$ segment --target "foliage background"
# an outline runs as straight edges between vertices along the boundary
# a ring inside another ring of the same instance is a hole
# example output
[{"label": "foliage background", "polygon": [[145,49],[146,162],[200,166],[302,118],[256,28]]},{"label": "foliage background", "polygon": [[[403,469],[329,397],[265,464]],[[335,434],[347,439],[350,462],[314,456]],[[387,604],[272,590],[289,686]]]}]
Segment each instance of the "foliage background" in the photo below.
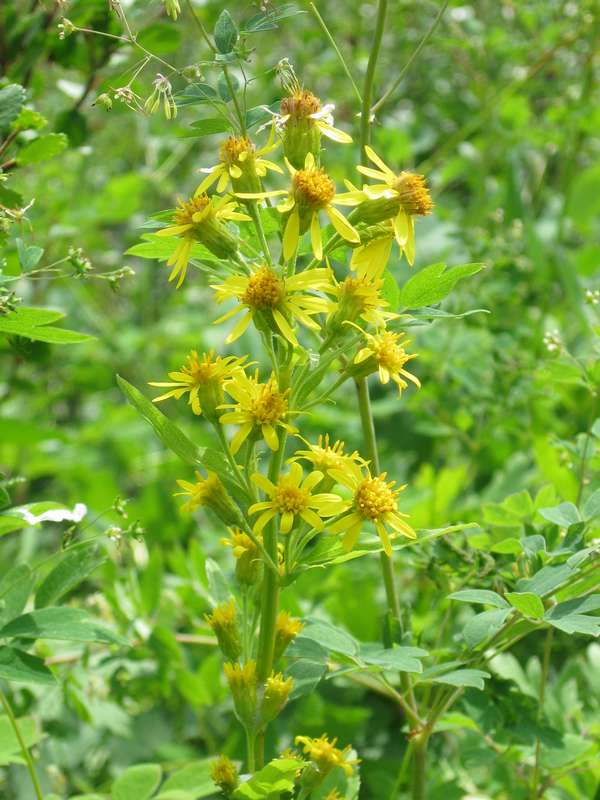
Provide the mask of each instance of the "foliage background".
[{"label": "foliage background", "polygon": [[[124,73],[139,59],[128,46],[91,36],[57,37],[58,6],[7,0],[0,44],[4,76],[27,87],[29,101],[48,119],[47,131],[67,133],[69,146],[52,160],[10,171],[10,189],[36,202],[6,240],[4,275],[20,274],[15,237],[45,249],[41,265],[63,259],[70,247],[81,247],[95,269],[88,277],[21,281],[15,285],[26,303],[63,310],[69,328],[93,334],[94,340],[70,347],[0,338],[0,466],[13,482],[11,497],[18,504],[50,499],[89,507],[82,536],[100,535],[110,558],[73,594],[72,601],[111,619],[137,646],[118,659],[54,645],[47,653],[67,676],[62,689],[12,688],[12,700],[20,715],[33,715],[46,733],[37,746],[44,788],[59,793],[101,791],[123,767],[142,760],[175,764],[223,751],[239,756],[242,746],[202,615],[210,607],[202,563],[209,555],[230,569],[211,518],[187,519],[179,513],[171,492],[183,469],[125,403],[115,384],[115,372],[140,386],[180,364],[187,350],[220,346],[222,330],[212,327],[209,293],[198,272],[179,292],[167,285],[165,265],[124,253],[139,240],[143,220],[196,187],[199,167],[214,163],[219,137],[189,136],[190,124],[204,116],[202,106],[183,106],[175,122],[135,113],[116,101],[110,113],[91,103],[104,89],[125,84]],[[597,2],[451,2],[436,32],[377,116],[373,142],[386,161],[427,173],[436,205],[435,215],[419,223],[416,269],[433,262],[483,261],[489,268],[458,286],[442,309],[457,314],[479,308],[490,312],[423,323],[412,332],[423,389],[403,397],[372,387],[383,462],[391,474],[410,481],[406,504],[415,526],[438,527],[450,522],[478,522],[480,530],[425,549],[405,551],[400,567],[402,602],[412,607],[414,631],[427,647],[435,646],[435,629],[450,603],[444,597],[470,575],[501,583],[519,559],[491,564],[490,545],[508,536],[532,533],[537,519],[522,495],[507,505],[507,496],[546,487],[541,506],[585,499],[600,485],[596,469],[597,307],[589,293],[598,288],[600,185]],[[524,797],[519,771],[523,750],[531,745],[541,644],[534,636],[493,668],[494,700],[472,689],[459,711],[478,721],[486,735],[460,725],[435,739],[437,769],[430,797]],[[336,680],[290,706],[273,736],[285,747],[291,731],[317,735],[324,731],[354,745],[363,760],[361,798],[392,797],[405,745],[396,709],[363,686]],[[575,748],[598,738],[600,648],[587,638],[558,635],[545,719],[553,760],[573,775],[549,791],[548,798],[593,797],[600,775],[588,745],[584,769],[572,768]],[[250,92],[256,105],[275,103],[281,93],[272,66],[288,56],[306,85],[336,107],[336,124],[356,132],[358,109],[350,86],[307,4],[298,3],[306,13],[283,20],[279,29],[252,38]],[[366,642],[378,640],[383,596],[376,560],[361,560],[298,583],[285,600],[298,614],[321,614]],[[174,24],[158,2],[134,1],[124,7],[146,46],[181,67],[209,57],[186,13]],[[392,2],[379,75],[391,80],[407,62],[440,7],[433,3]],[[365,69],[375,4],[336,0],[318,7],[357,73]],[[65,525],[46,524],[10,534],[0,542],[2,563],[41,561],[60,547]],[[314,426],[359,447],[354,400],[350,395],[314,416]],[[118,33],[118,25],[104,0],[73,0],[65,13],[78,25]],[[30,798],[25,770],[7,766],[0,774],[4,797]],[[113,288],[93,275],[126,266],[136,271]],[[224,6],[221,0],[196,4],[209,29]],[[232,0],[227,7],[238,22],[258,11],[254,4]],[[208,432],[179,412],[178,421],[201,445]],[[351,177],[356,155],[349,147],[337,155],[347,163],[335,178]],[[547,347],[547,332],[556,331],[573,357]],[[135,86],[143,98],[150,93],[154,70],[149,67]],[[145,535],[114,535],[138,519]],[[116,496],[127,499],[126,520],[113,509]],[[410,275],[406,262],[393,266],[400,284]],[[461,610],[448,622],[458,631],[468,612]],[[570,366],[586,363],[588,385]],[[253,345],[250,333],[238,351],[249,352]]]}]

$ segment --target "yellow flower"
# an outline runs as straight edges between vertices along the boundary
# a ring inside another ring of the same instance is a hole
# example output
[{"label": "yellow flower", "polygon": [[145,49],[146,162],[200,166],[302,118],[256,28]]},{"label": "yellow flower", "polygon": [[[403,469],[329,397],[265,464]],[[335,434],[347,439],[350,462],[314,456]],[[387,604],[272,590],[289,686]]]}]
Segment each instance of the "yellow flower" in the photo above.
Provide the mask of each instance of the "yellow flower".
[{"label": "yellow flower", "polygon": [[345,445],[343,441],[338,440],[330,444],[329,434],[324,435],[319,435],[317,443],[313,444],[306,442],[308,449],[304,450],[298,450],[289,461],[292,462],[302,459],[311,463],[313,468],[326,474],[332,469],[344,469],[347,463],[365,463],[356,450],[351,454],[344,453],[344,449]]},{"label": "yellow flower", "polygon": [[353,765],[358,763],[358,759],[352,759],[348,757],[352,749],[349,745],[342,749],[336,748],[337,738],[333,738],[330,742],[325,734],[317,739],[305,736],[295,736],[295,743],[303,745],[304,752],[314,763],[323,777],[336,768],[341,768],[349,778],[353,773]]},{"label": "yellow flower", "polygon": [[149,386],[164,388],[169,388],[169,391],[152,400],[157,403],[170,398],[180,399],[184,394],[189,393],[189,403],[194,414],[201,415],[204,406],[208,406],[209,414],[214,411],[223,401],[223,382],[242,370],[248,356],[240,357],[228,356],[224,358],[220,356],[214,356],[214,351],[204,353],[199,360],[197,351],[191,351],[187,358],[187,363],[178,371],[168,373],[171,382],[150,382]]},{"label": "yellow flower", "polygon": [[276,627],[274,651],[274,662],[276,662],[283,654],[289,645],[304,628],[304,624],[298,619],[291,617],[288,611],[280,611],[277,616],[276,621]]},{"label": "yellow flower", "polygon": [[249,660],[243,666],[239,663],[224,663],[224,672],[231,691],[237,716],[243,724],[248,726],[254,724],[257,701],[257,670],[255,661]]},{"label": "yellow flower", "polygon": [[211,777],[213,781],[222,791],[226,795],[230,795],[239,784],[239,778],[237,769],[234,763],[225,755],[220,755],[215,761],[211,768]]},{"label": "yellow flower", "polygon": [[276,148],[279,144],[274,141],[274,128],[272,134],[264,147],[257,149],[248,137],[231,136],[224,141],[220,148],[220,159],[218,164],[212,167],[199,169],[202,173],[207,173],[207,177],[198,186],[197,193],[205,192],[211,186],[218,181],[216,189],[217,193],[223,193],[230,183],[234,191],[260,191],[260,179],[266,175],[268,170],[284,173],[280,166],[262,157]]},{"label": "yellow flower", "polygon": [[290,532],[298,516],[315,530],[320,531],[325,527],[322,517],[333,516],[343,510],[343,503],[337,495],[328,493],[312,494],[313,490],[323,478],[323,473],[315,471],[303,480],[303,471],[299,464],[293,463],[288,474],[281,476],[276,485],[260,473],[252,474],[252,481],[268,496],[269,500],[253,504],[249,509],[250,514],[262,512],[255,523],[253,528],[256,533],[260,533],[268,522],[276,516],[280,517],[279,531],[283,534]]},{"label": "yellow flower", "polygon": [[254,377],[250,377],[243,373],[236,374],[225,386],[225,391],[237,402],[230,404],[224,404],[222,408],[234,409],[220,416],[220,423],[240,425],[240,429],[232,439],[231,450],[235,454],[249,435],[254,432],[261,434],[271,450],[278,450],[279,446],[277,428],[281,427],[291,434],[297,430],[286,421],[291,413],[288,406],[289,389],[280,392],[276,380],[273,376],[265,383],[259,383],[257,371]]},{"label": "yellow flower", "polygon": [[369,522],[374,524],[387,555],[392,556],[389,529],[390,528],[394,537],[398,532],[409,538],[416,538],[416,532],[403,520],[409,516],[398,511],[397,496],[407,487],[404,485],[394,488],[395,481],[386,482],[386,472],[374,478],[367,468],[364,472],[359,465],[349,465],[343,470],[331,470],[330,474],[339,484],[352,491],[352,499],[345,503],[344,516],[329,526],[328,531],[333,534],[345,533],[343,545],[346,550],[351,550],[355,545],[364,523]]},{"label": "yellow flower", "polygon": [[330,305],[330,317],[328,321],[328,327],[331,332],[338,330],[341,325],[350,322],[356,322],[359,318],[377,328],[384,328],[388,320],[398,318],[398,313],[386,311],[390,304],[380,296],[384,283],[377,264],[370,264],[355,276],[348,276],[340,283],[332,275],[333,289],[329,292],[335,296]]},{"label": "yellow flower", "polygon": [[287,702],[294,683],[293,678],[284,679],[282,673],[273,673],[266,680],[261,710],[261,721],[264,725],[276,718],[282,710]]},{"label": "yellow flower", "polygon": [[236,661],[239,657],[242,650],[235,603],[232,598],[229,602],[221,604],[215,607],[210,615],[205,615],[205,619],[216,635],[220,649],[227,658]]},{"label": "yellow flower", "polygon": [[[362,186],[362,190],[367,199],[374,201],[392,200],[389,211],[385,211],[388,217],[393,217],[393,232],[400,248],[405,254],[409,264],[413,265],[415,250],[414,227],[414,217],[427,215],[434,209],[424,176],[404,171],[396,174],[387,166],[368,144],[364,150],[369,159],[377,168],[358,166],[358,172],[379,182],[374,184]],[[378,203],[371,205],[372,211],[376,214]],[[387,204],[379,202],[379,206],[387,209]],[[351,194],[355,193],[355,188],[349,185],[352,190]],[[381,221],[381,217],[372,221]]]},{"label": "yellow flower", "polygon": [[216,320],[215,324],[223,322],[240,313],[245,312],[225,341],[227,343],[234,341],[242,335],[251,321],[265,317],[292,345],[297,346],[298,342],[291,325],[294,319],[309,328],[319,330],[319,324],[312,319],[313,315],[327,312],[328,300],[309,294],[307,290],[324,290],[330,287],[330,272],[325,269],[312,269],[287,277],[281,277],[269,265],[256,266],[250,275],[235,275],[228,278],[221,284],[212,286],[216,293],[216,300],[220,303],[233,297],[241,304]]},{"label": "yellow flower", "polygon": [[231,530],[230,539],[222,538],[221,544],[232,548],[232,552],[236,561],[236,577],[241,584],[248,585],[252,585],[257,582],[261,572],[262,564],[259,548],[255,541],[247,534],[236,528]]},{"label": "yellow flower", "polygon": [[334,205],[357,205],[360,201],[356,199],[352,193],[336,194],[334,182],[324,170],[316,165],[313,154],[309,152],[306,156],[303,168],[298,170],[286,159],[286,165],[293,181],[288,190],[277,190],[252,194],[239,193],[237,197],[262,199],[286,194],[286,199],[277,206],[278,212],[288,215],[283,236],[283,255],[285,260],[289,260],[295,255],[301,235],[310,229],[311,245],[315,258],[322,259],[323,250],[319,215],[321,211],[325,212],[334,228],[341,237],[349,242],[360,243],[360,235]]},{"label": "yellow flower", "polygon": [[202,506],[210,507],[227,525],[236,525],[240,519],[239,511],[219,478],[215,473],[208,471],[206,479],[196,470],[196,483],[183,480],[177,480],[177,484],[182,488],[183,492],[179,492],[174,496],[189,496],[189,500],[182,506],[182,510],[190,513]]},{"label": "yellow flower", "polygon": [[355,363],[369,368],[372,364],[378,371],[381,383],[385,385],[391,380],[395,382],[400,392],[408,387],[405,377],[420,388],[420,381],[403,367],[406,363],[418,356],[414,354],[407,354],[404,347],[411,342],[405,339],[406,334],[383,330],[375,334],[370,334],[363,331],[366,341],[366,346],[359,351],[355,358]]},{"label": "yellow flower", "polygon": [[197,194],[188,201],[180,200],[178,206],[173,213],[173,224],[158,231],[157,236],[171,237],[176,236],[182,240],[166,263],[173,268],[169,277],[169,282],[178,278],[177,289],[181,286],[185,277],[193,244],[198,241],[220,258],[233,258],[237,252],[237,241],[222,223],[231,219],[237,221],[250,220],[248,216],[235,210],[239,204],[229,198],[210,198],[207,194]]}]

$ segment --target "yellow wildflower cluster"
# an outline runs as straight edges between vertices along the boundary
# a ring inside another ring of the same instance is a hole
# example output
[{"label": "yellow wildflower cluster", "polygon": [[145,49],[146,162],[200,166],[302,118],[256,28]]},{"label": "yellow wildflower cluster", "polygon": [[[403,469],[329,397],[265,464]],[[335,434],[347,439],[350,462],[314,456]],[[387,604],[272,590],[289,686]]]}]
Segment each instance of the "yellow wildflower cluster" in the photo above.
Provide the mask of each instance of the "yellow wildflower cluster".
[{"label": "yellow wildflower cluster", "polygon": [[[168,250],[169,279],[181,288],[191,263],[208,273],[213,306],[220,306],[220,316],[209,307],[201,310],[216,325],[228,325],[222,337],[225,345],[247,340],[253,354],[191,351],[182,366],[150,385],[163,390],[153,402],[186,399],[195,418],[202,416],[213,426],[216,448],[196,448],[183,434],[165,426],[163,433],[188,463],[202,465],[194,481],[178,480],[188,513],[208,507],[229,530],[222,542],[232,553],[237,583],[230,599],[215,606],[206,617],[226,661],[224,670],[237,715],[251,740],[282,712],[294,687],[285,669],[298,651],[304,622],[278,609],[279,588],[294,580],[315,553],[324,548],[308,546],[322,535],[338,537],[346,551],[355,547],[362,533],[377,532],[383,551],[391,557],[394,537],[416,538],[398,501],[406,485],[398,485],[362,456],[324,433],[312,442],[300,437],[300,421],[345,382],[377,375],[382,385],[395,384],[401,393],[411,384],[420,388],[420,381],[408,368],[416,357],[390,300],[388,267],[394,240],[411,266],[415,256],[415,219],[430,213],[433,205],[422,175],[390,169],[370,146],[361,154],[370,164],[356,167],[366,183],[358,186],[347,180],[341,193],[322,157],[322,142],[351,143],[350,136],[333,125],[332,108],[301,85],[292,73],[283,80],[287,93],[272,120],[267,141],[259,145],[243,124],[220,144],[217,164],[200,170],[204,175],[194,194],[158,220],[170,219],[157,233]],[[349,777],[357,761],[333,739],[299,736],[307,760],[298,774],[306,789],[319,785],[330,772],[339,768]],[[224,756],[214,764],[213,779],[227,795],[238,785],[237,768]]]}]

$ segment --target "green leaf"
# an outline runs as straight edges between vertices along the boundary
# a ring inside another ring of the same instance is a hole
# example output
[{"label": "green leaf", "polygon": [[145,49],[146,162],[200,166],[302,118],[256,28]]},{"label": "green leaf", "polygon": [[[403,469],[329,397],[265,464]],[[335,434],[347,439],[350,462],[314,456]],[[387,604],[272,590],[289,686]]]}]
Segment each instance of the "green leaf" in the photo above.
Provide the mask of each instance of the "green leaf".
[{"label": "green leaf", "polygon": [[459,280],[477,273],[484,268],[483,264],[475,263],[456,266],[446,271],[445,263],[436,263],[423,268],[406,282],[400,293],[400,305],[405,308],[412,309],[435,304],[439,302],[449,294]]},{"label": "green leaf", "polygon": [[40,309],[24,307],[19,308],[0,317],[0,332],[13,336],[19,336],[33,340],[59,344],[79,343],[93,339],[95,337],[65,329],[51,326],[47,323],[61,318],[65,315],[48,309]]},{"label": "green leaf", "polygon": [[319,644],[329,652],[338,653],[352,657],[356,656],[359,651],[359,646],[357,641],[347,632],[328,623],[320,620],[308,621],[302,631],[302,638],[311,639]]},{"label": "green leaf", "polygon": [[147,800],[154,794],[160,783],[162,776],[162,767],[158,764],[139,764],[125,770],[113,783],[111,792],[112,796],[112,800]]},{"label": "green leaf", "polygon": [[519,592],[529,592],[537,595],[543,597],[553,592],[557,588],[568,580],[576,571],[567,563],[559,565],[549,565],[544,567],[540,570],[531,578],[525,579],[521,579],[517,582],[516,587]]},{"label": "green leaf", "polygon": [[484,690],[484,680],[491,677],[489,673],[478,669],[459,669],[431,678],[431,682],[450,685],[458,687],[472,687],[480,690]]},{"label": "green leaf", "polygon": [[582,521],[577,507],[572,502],[565,502],[550,508],[545,508],[539,509],[539,514],[545,519],[561,527],[567,528]]},{"label": "green leaf", "polygon": [[400,299],[400,289],[394,275],[389,270],[385,270],[383,276],[383,283],[381,291],[381,296],[389,305],[389,311],[395,311],[398,307]]},{"label": "green leaf", "polygon": [[494,635],[498,632],[513,609],[508,608],[500,610],[482,612],[474,617],[468,622],[463,630],[463,635],[468,646],[474,648]]},{"label": "green leaf", "polygon": [[488,590],[470,590],[468,589],[455,592],[449,595],[448,599],[458,600],[463,602],[474,603],[479,603],[487,605],[491,605],[503,609],[508,608],[508,604],[505,599],[495,592]]},{"label": "green leaf", "polygon": [[166,792],[176,790],[184,791],[189,794],[191,800],[198,800],[215,794],[215,786],[211,776],[211,770],[214,763],[214,758],[205,758],[191,763],[173,773],[166,781],[161,788],[161,796]]},{"label": "green leaf", "polygon": [[189,105],[197,104],[221,102],[215,89],[208,84],[202,83],[194,83],[187,86],[185,90],[174,98],[178,107]]},{"label": "green leaf", "polygon": [[28,527],[28,523],[23,518],[10,515],[11,514],[0,514],[0,536],[10,533],[16,530],[20,530]]},{"label": "green leaf", "polygon": [[231,126],[229,122],[221,117],[216,118],[204,119],[191,123],[191,130],[185,131],[181,138],[191,138],[202,137],[224,132],[231,130]]},{"label": "green leaf", "polygon": [[0,89],[0,131],[6,130],[10,125],[18,116],[25,100],[26,94],[25,89],[21,86],[17,84],[10,84]]},{"label": "green leaf", "polygon": [[213,33],[216,46],[219,52],[223,54],[231,53],[238,39],[238,33],[237,28],[229,12],[225,9],[223,9],[216,22]]},{"label": "green leaf", "polygon": [[588,497],[583,506],[582,511],[582,518],[587,521],[600,516],[600,489],[597,489],[593,494]]},{"label": "green leaf", "polygon": [[419,659],[427,655],[427,651],[418,648],[399,646],[395,646],[389,649],[383,649],[378,646],[371,650],[363,646],[360,653],[360,659],[367,664],[379,667],[386,671],[396,671],[416,673],[422,673],[423,667]]},{"label": "green leaf", "polygon": [[44,661],[19,649],[6,646],[0,646],[0,678],[12,682],[31,683],[47,685],[54,685],[56,681],[51,671],[45,666]]},{"label": "green leaf", "polygon": [[[180,241],[175,237],[160,237],[153,234],[146,234],[142,236],[143,241],[133,246],[127,250],[125,254],[147,259],[155,259],[163,261],[167,261],[171,256],[178,245]],[[190,257],[198,260],[216,262],[216,257],[206,248],[202,245],[196,243],[192,246]]]},{"label": "green leaf", "polygon": [[46,577],[36,592],[35,603],[36,608],[42,608],[54,603],[74,588],[99,567],[106,559],[96,544],[90,545],[86,544],[65,553],[57,564]]},{"label": "green leaf", "polygon": [[285,677],[292,677],[294,682],[290,698],[295,699],[312,693],[324,677],[327,671],[327,667],[325,663],[300,659],[291,664],[285,671]]},{"label": "green leaf", "polygon": [[67,136],[63,133],[51,133],[39,137],[28,144],[20,150],[17,156],[17,163],[23,166],[48,160],[54,157],[64,150],[68,144]]},{"label": "green leaf", "polygon": [[200,461],[201,449],[196,445],[150,401],[136,388],[124,379],[117,375],[117,383],[131,404],[152,427],[158,437],[166,447],[173,451],[183,462],[191,466],[198,465]]},{"label": "green leaf", "polygon": [[128,645],[127,641],[120,636],[96,621],[84,610],[72,608],[50,607],[28,613],[16,618],[0,629],[0,638],[52,639],[58,640]]},{"label": "green leaf", "polygon": [[5,573],[0,582],[0,626],[6,624],[11,620],[21,614],[26,604],[33,587],[34,581],[34,577],[32,572],[28,566],[23,564],[12,567]]},{"label": "green leaf", "polygon": [[[16,764],[20,764],[24,763],[21,755],[21,745],[14,731],[10,721],[5,714],[0,717],[0,765],[5,766],[12,763]],[[43,738],[43,734],[40,730],[35,720],[31,717],[20,717],[17,722],[20,734],[24,741],[25,746],[29,748],[40,742]]]},{"label": "green leaf", "polygon": [[246,782],[242,784],[233,792],[232,797],[236,800],[272,800],[284,793],[293,791],[297,772],[306,766],[296,759],[277,758],[258,771]]},{"label": "green leaf", "polygon": [[117,383],[130,403],[151,426],[158,437],[166,447],[172,451],[185,463],[191,466],[202,466],[207,470],[216,472],[226,485],[238,496],[246,496],[246,492],[233,480],[225,457],[217,451],[209,448],[200,448],[196,445],[150,401],[136,388],[121,377],[117,375]]},{"label": "green leaf", "polygon": [[35,267],[44,253],[44,249],[33,245],[27,245],[22,239],[18,238],[16,240],[17,252],[21,268],[26,271]]},{"label": "green leaf", "polygon": [[544,606],[538,595],[528,592],[514,592],[506,594],[506,598],[512,606],[525,616],[534,619],[541,619],[544,615]]},{"label": "green leaf", "polygon": [[544,620],[553,626],[569,634],[580,633],[595,636],[600,635],[600,617],[584,613],[600,609],[600,594],[573,599],[556,605],[545,613]]}]

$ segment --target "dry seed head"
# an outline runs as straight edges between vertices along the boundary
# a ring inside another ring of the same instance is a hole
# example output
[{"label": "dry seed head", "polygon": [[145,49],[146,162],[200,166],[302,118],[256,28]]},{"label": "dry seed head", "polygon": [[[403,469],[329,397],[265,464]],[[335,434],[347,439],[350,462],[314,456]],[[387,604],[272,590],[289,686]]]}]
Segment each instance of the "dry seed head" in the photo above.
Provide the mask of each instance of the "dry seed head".
[{"label": "dry seed head", "polygon": [[289,97],[284,97],[281,101],[281,111],[282,115],[289,115],[292,120],[301,120],[309,118],[313,114],[321,110],[321,100],[308,90],[298,88]]},{"label": "dry seed head", "polygon": [[249,306],[258,310],[271,309],[279,305],[285,295],[285,291],[283,281],[277,276],[273,270],[266,266],[260,268],[249,278],[246,290],[240,299],[241,301]]}]

